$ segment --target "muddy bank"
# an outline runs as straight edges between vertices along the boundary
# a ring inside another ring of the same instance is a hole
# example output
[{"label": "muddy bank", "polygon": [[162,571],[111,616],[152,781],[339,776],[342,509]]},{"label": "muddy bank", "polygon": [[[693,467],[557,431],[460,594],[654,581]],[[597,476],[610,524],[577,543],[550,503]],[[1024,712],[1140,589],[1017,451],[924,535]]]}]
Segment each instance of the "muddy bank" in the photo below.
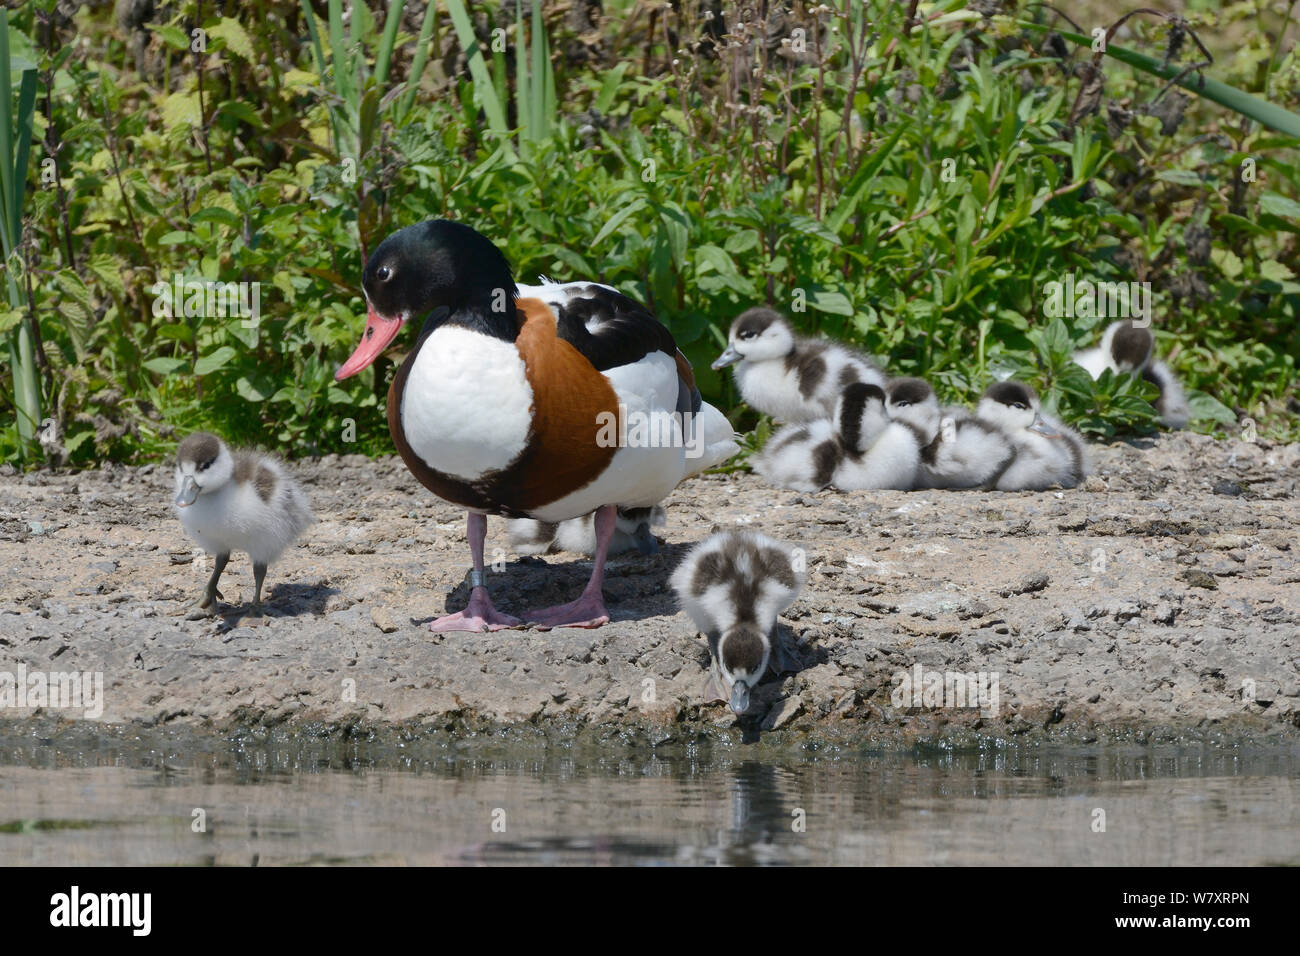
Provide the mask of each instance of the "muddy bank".
[{"label": "muddy bank", "polygon": [[[222,581],[224,616],[208,622],[185,619],[208,573],[171,512],[169,467],[0,477],[0,672],[101,672],[105,696],[99,725],[76,720],[77,711],[12,707],[0,711],[7,733],[82,734],[118,724],[232,732],[260,727],[313,735],[504,734],[520,741],[544,736],[588,740],[878,744],[1013,739],[1253,740],[1300,737],[1300,449],[1169,434],[1150,441],[1093,447],[1097,475],[1081,490],[1042,493],[890,492],[809,495],[771,489],[752,476],[708,476],[686,483],[670,499],[660,555],[612,558],[606,592],[614,621],[603,629],[432,635],[424,624],[465,604],[467,555],[463,513],[430,497],[395,459],[348,458],[294,463],[320,520],[270,572],[266,623],[252,625],[239,605],[252,597],[252,567],[237,555]],[[783,633],[802,669],[760,686],[748,717],[738,722],[723,705],[701,706],[708,650],[676,607],[665,580],[686,548],[714,530],[752,526],[805,548],[810,583],[784,619]],[[589,559],[567,554],[521,560],[508,550],[503,520],[489,521],[488,556],[504,561],[490,582],[499,608],[514,613],[574,597],[590,572]],[[922,671],[996,674],[997,708],[900,706],[894,690],[920,664]]]}]

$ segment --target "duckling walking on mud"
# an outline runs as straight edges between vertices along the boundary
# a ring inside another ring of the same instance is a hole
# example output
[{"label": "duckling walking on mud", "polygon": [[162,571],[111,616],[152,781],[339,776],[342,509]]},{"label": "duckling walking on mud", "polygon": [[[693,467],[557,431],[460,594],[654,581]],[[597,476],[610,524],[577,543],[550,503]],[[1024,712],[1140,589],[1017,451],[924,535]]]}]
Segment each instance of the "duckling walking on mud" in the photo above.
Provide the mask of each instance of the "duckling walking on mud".
[{"label": "duckling walking on mud", "polygon": [[216,587],[233,551],[245,551],[253,561],[255,586],[252,615],[261,615],[261,593],[267,569],[314,519],[304,492],[275,458],[252,451],[231,451],[218,436],[203,431],[186,437],[177,451],[175,503],[180,520],[189,536],[215,557],[214,569],[195,612],[214,614],[216,600],[223,597]]}]

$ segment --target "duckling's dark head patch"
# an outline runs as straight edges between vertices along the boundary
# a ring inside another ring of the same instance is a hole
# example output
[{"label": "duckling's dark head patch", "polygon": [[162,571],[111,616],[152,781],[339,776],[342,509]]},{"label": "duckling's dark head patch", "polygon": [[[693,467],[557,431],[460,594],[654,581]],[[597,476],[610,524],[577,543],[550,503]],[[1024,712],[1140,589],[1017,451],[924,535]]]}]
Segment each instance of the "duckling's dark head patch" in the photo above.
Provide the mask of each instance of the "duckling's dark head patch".
[{"label": "duckling's dark head patch", "polygon": [[218,437],[210,433],[199,432],[190,435],[182,441],[178,447],[177,454],[178,465],[191,464],[197,469],[205,469],[213,463],[219,455],[222,443]]},{"label": "duckling's dark head patch", "polygon": [[774,323],[784,321],[781,315],[774,310],[766,307],[755,307],[746,311],[736,318],[731,326],[732,338],[742,340],[756,337],[764,332]]},{"label": "duckling's dark head patch", "polygon": [[1143,368],[1148,362],[1154,346],[1153,336],[1149,328],[1136,328],[1131,320],[1124,320],[1116,330],[1111,340],[1111,351],[1113,359],[1119,367],[1131,370]]},{"label": "duckling's dark head patch", "polygon": [[984,396],[1004,405],[1012,407],[1021,406],[1028,409],[1033,406],[1036,400],[1033,390],[1022,383],[1010,381],[994,383],[986,391]]},{"label": "duckling's dark head patch", "polygon": [[737,627],[726,634],[720,645],[721,662],[728,674],[758,676],[763,665],[764,643],[762,636],[758,631],[747,627]]},{"label": "duckling's dark head patch", "polygon": [[933,396],[933,389],[924,379],[908,377],[891,380],[888,386],[888,397],[891,404],[897,406],[921,404]]}]

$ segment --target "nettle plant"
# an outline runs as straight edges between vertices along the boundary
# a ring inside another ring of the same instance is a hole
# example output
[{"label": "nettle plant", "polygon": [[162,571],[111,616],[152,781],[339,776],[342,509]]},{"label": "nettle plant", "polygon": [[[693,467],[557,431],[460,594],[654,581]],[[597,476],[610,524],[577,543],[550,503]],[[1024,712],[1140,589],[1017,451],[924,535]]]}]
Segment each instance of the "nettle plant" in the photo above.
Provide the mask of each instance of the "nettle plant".
[{"label": "nettle plant", "polygon": [[[1292,172],[1300,66],[1278,41],[1287,23],[1261,9],[1262,32],[1241,30],[1247,4],[1186,19],[1146,15],[1075,24],[1045,6],[865,1],[814,6],[686,0],[674,7],[608,1],[601,11],[541,2],[447,3],[254,0],[237,8],[184,0],[139,21],[87,4],[70,16],[52,0],[29,0],[8,18],[15,68],[8,120],[9,169],[30,126],[31,158],[5,209],[19,224],[6,261],[8,304],[0,319],[16,350],[0,375],[8,423],[0,431],[0,456],[13,461],[143,460],[169,453],[179,433],[201,427],[293,454],[391,449],[380,407],[392,369],[386,361],[339,385],[332,378],[364,321],[359,279],[366,251],[392,229],[434,216],[462,219],[499,242],[521,276],[593,277],[645,299],[667,323],[696,367],[701,389],[760,444],[763,424],[739,404],[728,378],[708,370],[736,313],[763,302],[785,311],[800,328],[849,340],[881,358],[892,373],[927,376],[945,401],[973,401],[995,376],[1024,376],[1065,419],[1098,436],[1153,428],[1149,386],[1124,376],[1092,381],[1068,360],[1073,349],[1094,344],[1109,316],[1047,314],[1044,289],[1072,275],[1093,281],[1149,283],[1160,352],[1189,386],[1196,428],[1213,430],[1250,415],[1266,439],[1300,435],[1289,407],[1300,345],[1296,251],[1300,214]],[[258,318],[208,303],[208,285],[259,295]],[[45,451],[19,423],[18,407],[55,421]],[[18,340],[25,324],[31,375]]]}]

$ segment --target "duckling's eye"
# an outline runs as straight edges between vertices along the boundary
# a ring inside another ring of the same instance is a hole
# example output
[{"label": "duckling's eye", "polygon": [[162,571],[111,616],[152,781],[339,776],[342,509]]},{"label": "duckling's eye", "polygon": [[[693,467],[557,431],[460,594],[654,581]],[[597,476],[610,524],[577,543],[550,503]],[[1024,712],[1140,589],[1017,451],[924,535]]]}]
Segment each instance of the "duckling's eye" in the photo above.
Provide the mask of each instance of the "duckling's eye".
[{"label": "duckling's eye", "polygon": [[896,407],[906,407],[910,406],[911,402],[903,400],[905,401],[897,401],[894,403]]},{"label": "duckling's eye", "polygon": [[737,336],[742,340],[749,340],[755,338],[757,335],[757,333],[751,330],[742,332]]},{"label": "duckling's eye", "polygon": [[211,462],[204,462],[199,465],[199,471],[205,471],[210,467]]},{"label": "duckling's eye", "polygon": [[384,282],[388,280],[391,276],[391,271],[389,267],[385,266],[382,266],[376,270],[376,277],[379,281]]},{"label": "duckling's eye", "polygon": [[1028,406],[1023,403],[1018,402],[1014,403],[1013,407],[1019,410],[1027,410]]}]

